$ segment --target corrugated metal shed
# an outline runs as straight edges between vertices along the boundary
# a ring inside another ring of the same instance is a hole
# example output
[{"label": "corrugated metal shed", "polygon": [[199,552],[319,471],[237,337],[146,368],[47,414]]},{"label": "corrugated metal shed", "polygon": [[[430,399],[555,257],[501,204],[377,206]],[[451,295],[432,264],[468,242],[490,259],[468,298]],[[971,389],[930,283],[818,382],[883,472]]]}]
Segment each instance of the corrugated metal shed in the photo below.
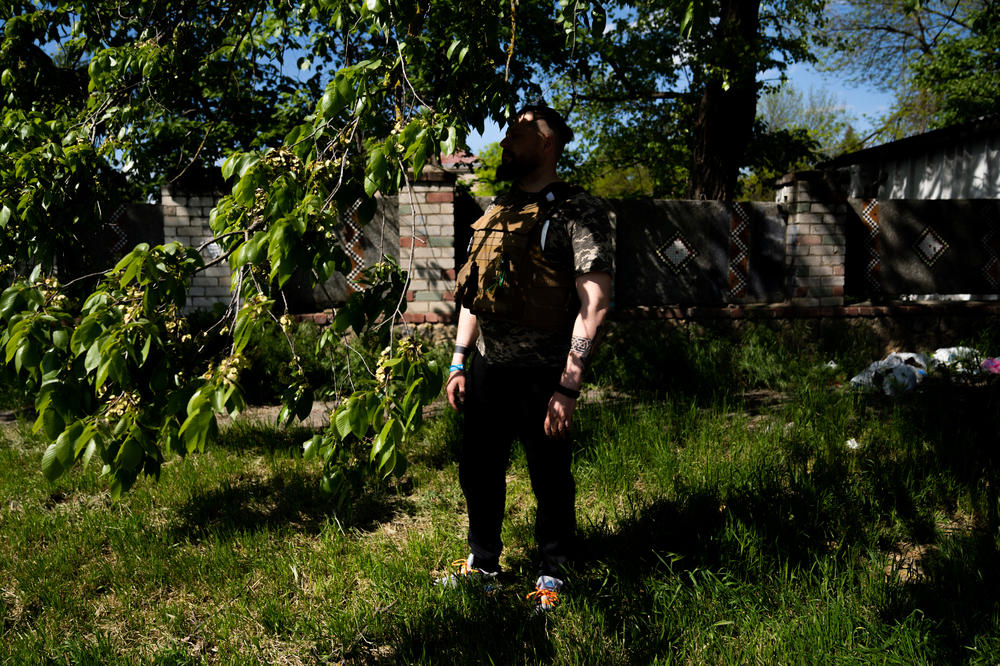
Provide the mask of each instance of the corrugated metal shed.
[{"label": "corrugated metal shed", "polygon": [[823,164],[822,168],[846,169],[850,175],[849,198],[862,198],[926,200],[955,199],[1000,199],[1000,115],[981,118],[971,122],[937,130],[842,156]]}]

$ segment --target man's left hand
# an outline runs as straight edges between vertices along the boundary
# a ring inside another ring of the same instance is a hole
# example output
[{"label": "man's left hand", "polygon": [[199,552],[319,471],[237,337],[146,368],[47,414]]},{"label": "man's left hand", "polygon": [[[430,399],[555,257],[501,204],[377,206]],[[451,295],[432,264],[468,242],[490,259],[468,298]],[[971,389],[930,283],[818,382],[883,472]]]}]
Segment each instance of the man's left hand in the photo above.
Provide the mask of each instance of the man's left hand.
[{"label": "man's left hand", "polygon": [[544,426],[544,431],[547,437],[555,439],[565,439],[569,437],[572,425],[572,416],[575,409],[577,400],[556,392],[550,399]]}]

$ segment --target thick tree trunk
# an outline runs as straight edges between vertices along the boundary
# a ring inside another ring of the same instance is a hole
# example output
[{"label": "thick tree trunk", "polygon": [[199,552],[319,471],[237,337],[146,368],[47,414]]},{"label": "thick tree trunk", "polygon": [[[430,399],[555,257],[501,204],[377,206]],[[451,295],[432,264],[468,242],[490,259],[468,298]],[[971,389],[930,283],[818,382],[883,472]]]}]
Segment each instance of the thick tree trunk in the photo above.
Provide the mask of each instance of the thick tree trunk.
[{"label": "thick tree trunk", "polygon": [[722,0],[720,20],[716,32],[716,43],[721,51],[717,68],[708,74],[694,127],[689,190],[689,196],[694,199],[732,200],[735,193],[739,170],[745,161],[745,152],[751,137],[756,113],[757,89],[756,75],[758,54],[759,0]]}]

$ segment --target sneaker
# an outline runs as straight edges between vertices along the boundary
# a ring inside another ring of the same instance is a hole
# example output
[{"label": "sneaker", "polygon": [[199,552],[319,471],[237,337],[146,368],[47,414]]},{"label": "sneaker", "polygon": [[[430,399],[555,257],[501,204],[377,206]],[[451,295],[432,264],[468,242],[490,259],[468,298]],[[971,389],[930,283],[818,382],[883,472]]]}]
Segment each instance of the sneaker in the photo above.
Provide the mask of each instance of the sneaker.
[{"label": "sneaker", "polygon": [[536,590],[528,594],[526,598],[530,599],[534,598],[536,610],[540,612],[546,612],[551,610],[559,604],[559,593],[563,587],[564,581],[558,578],[546,575],[542,575],[536,580]]},{"label": "sneaker", "polygon": [[459,559],[452,562],[451,567],[457,567],[457,571],[435,579],[435,585],[448,589],[452,589],[467,583],[482,583],[488,592],[495,587],[494,582],[498,575],[496,571],[490,572],[473,566],[473,556],[471,553],[466,560]]}]

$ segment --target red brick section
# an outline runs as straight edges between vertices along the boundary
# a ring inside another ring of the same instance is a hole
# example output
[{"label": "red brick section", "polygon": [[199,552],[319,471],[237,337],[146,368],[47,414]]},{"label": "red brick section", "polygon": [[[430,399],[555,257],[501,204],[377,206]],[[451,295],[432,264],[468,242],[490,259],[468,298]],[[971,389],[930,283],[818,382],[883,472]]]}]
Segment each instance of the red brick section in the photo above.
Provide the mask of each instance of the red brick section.
[{"label": "red brick section", "polygon": [[453,191],[447,191],[443,192],[428,192],[425,199],[427,203],[450,203],[454,201],[454,195]]}]

